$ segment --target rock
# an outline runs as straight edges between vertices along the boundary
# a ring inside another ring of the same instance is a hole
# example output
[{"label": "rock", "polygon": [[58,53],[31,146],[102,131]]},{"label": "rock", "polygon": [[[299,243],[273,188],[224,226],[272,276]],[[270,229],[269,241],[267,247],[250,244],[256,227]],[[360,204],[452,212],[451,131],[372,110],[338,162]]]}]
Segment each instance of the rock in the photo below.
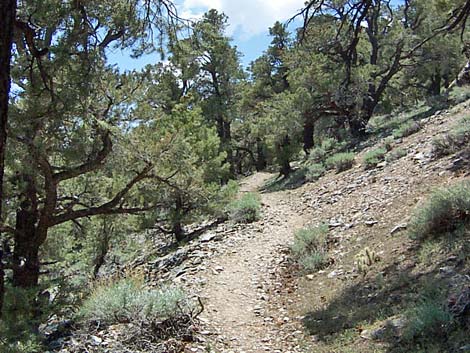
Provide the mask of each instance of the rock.
[{"label": "rock", "polygon": [[314,275],[310,274],[305,277],[309,280],[313,280],[314,279]]},{"label": "rock", "polygon": [[101,338],[97,336],[92,335],[91,338],[93,346],[94,345],[101,345],[102,341],[103,342],[102,338]]},{"label": "rock", "polygon": [[344,224],[344,223],[336,221],[330,221],[328,225],[330,228],[334,228],[343,226]]},{"label": "rock", "polygon": [[206,233],[200,237],[199,241],[203,243],[206,242],[208,242],[216,238],[217,234],[208,232],[209,233]]},{"label": "rock", "polygon": [[365,221],[364,224],[371,227],[372,226],[378,223],[378,221],[374,220],[367,220],[369,221]]},{"label": "rock", "polygon": [[398,232],[407,228],[407,224],[405,223],[401,224],[399,224],[393,228],[390,232],[391,235],[393,235]]},{"label": "rock", "polygon": [[452,276],[455,272],[455,270],[453,266],[445,266],[440,268],[439,267],[439,272],[442,277],[448,277]]},{"label": "rock", "polygon": [[328,274],[327,277],[328,278],[334,278],[344,273],[343,272],[342,270],[334,270]]}]

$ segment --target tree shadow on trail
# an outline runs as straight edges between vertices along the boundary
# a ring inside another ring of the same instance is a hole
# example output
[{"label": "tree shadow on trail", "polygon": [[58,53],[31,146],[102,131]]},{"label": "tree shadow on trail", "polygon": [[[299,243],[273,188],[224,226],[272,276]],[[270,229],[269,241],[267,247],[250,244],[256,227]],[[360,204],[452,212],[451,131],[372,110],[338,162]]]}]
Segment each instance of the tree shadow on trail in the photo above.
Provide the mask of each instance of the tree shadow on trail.
[{"label": "tree shadow on trail", "polygon": [[265,185],[260,188],[260,192],[264,193],[279,192],[277,191],[292,190],[297,189],[306,183],[306,173],[305,168],[299,167],[291,172],[287,177],[283,175],[283,177],[279,176],[273,179],[268,180]]}]

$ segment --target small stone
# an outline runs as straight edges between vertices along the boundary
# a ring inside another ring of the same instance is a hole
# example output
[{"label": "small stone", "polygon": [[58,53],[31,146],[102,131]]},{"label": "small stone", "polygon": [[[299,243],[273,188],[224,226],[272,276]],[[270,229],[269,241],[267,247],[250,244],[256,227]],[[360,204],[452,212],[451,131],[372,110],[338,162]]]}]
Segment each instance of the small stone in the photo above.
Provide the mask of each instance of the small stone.
[{"label": "small stone", "polygon": [[405,223],[401,224],[400,224],[394,227],[390,232],[391,235],[393,235],[398,232],[407,228],[407,224]]},{"label": "small stone", "polygon": [[101,344],[103,341],[100,337],[92,335],[91,338],[93,346],[94,345],[101,345]]},{"label": "small stone", "polygon": [[341,270],[335,270],[331,272],[327,275],[327,278],[331,278],[330,279],[338,276],[342,274],[344,272]]},{"label": "small stone", "polygon": [[314,279],[314,275],[310,274],[305,277],[309,280],[313,280]]},{"label": "small stone", "polygon": [[217,235],[214,233],[206,233],[202,236],[201,236],[199,240],[204,243],[204,242],[208,242],[214,239]]},{"label": "small stone", "polygon": [[365,221],[364,224],[371,227],[372,226],[378,223],[378,221],[374,220],[367,220],[369,221]]}]

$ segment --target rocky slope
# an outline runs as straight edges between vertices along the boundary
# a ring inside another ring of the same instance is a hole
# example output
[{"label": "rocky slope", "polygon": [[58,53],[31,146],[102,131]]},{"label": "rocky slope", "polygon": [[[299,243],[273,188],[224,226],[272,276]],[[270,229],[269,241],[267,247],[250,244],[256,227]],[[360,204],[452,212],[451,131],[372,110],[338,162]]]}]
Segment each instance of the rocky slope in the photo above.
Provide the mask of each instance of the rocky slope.
[{"label": "rocky slope", "polygon": [[[449,111],[440,112],[420,121],[421,128],[419,132],[393,142],[393,147],[404,149],[407,156],[388,163],[380,163],[375,169],[365,170],[361,162],[365,153],[376,146],[369,147],[358,154],[353,168],[340,174],[331,172],[315,182],[305,184],[296,189],[261,193],[263,209],[261,220],[247,225],[219,224],[179,249],[153,261],[138,262],[133,265],[144,269],[152,286],[168,280],[183,287],[193,296],[201,299],[205,309],[197,319],[197,331],[194,342],[181,345],[174,351],[197,352],[359,352],[388,352],[394,341],[374,340],[386,320],[398,329],[402,323],[397,311],[415,295],[411,289],[413,283],[430,274],[460,280],[459,285],[470,279],[467,267],[457,269],[451,258],[442,257],[440,262],[427,267],[418,261],[419,244],[410,240],[406,232],[407,223],[415,208],[435,188],[451,184],[466,177],[465,161],[455,155],[438,159],[432,156],[432,139],[452,128],[460,118],[470,112],[465,102]],[[296,230],[306,226],[327,223],[330,230],[329,268],[311,273],[301,272],[288,251]],[[109,330],[95,333],[88,341],[91,351],[114,352]],[[358,254],[366,248],[376,253],[379,261],[371,266],[365,275],[360,274],[355,263]],[[258,173],[242,180],[242,192],[259,190],[274,174]]]}]

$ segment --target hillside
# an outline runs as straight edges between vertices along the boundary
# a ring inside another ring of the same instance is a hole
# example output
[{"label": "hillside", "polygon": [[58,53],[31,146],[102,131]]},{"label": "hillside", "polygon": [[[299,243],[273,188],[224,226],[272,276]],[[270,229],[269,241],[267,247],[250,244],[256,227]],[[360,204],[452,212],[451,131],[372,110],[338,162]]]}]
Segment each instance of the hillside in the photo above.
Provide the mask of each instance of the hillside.
[{"label": "hillside", "polygon": [[[214,226],[174,252],[152,261],[143,260],[133,265],[138,270],[142,268],[153,285],[170,280],[200,299],[204,310],[193,321],[193,343],[184,343],[172,340],[162,351],[208,352],[358,352],[455,351],[469,350],[467,338],[457,333],[452,342],[422,340],[404,340],[408,322],[406,317],[426,297],[431,287],[439,288],[449,298],[467,293],[470,285],[467,236],[451,240],[421,242],[410,238],[407,225],[416,209],[422,205],[433,190],[457,183],[468,176],[468,166],[462,153],[436,158],[432,146],[433,140],[453,129],[470,111],[469,104],[465,102],[448,110],[437,112],[418,121],[421,130],[406,137],[395,139],[391,151],[401,148],[406,151],[406,155],[368,170],[362,165],[364,155],[384,142],[380,139],[357,154],[352,169],[340,173],[330,172],[315,182],[306,183],[296,188],[268,192],[277,175],[268,173],[257,173],[241,180],[241,193],[260,191],[262,207],[262,219],[250,224],[235,224],[228,222]],[[319,271],[306,271],[299,268],[290,251],[295,232],[304,227],[322,224],[328,224],[328,266]],[[121,352],[122,328],[118,326],[94,332],[91,336],[63,344],[61,352],[75,351],[84,345],[92,352]],[[365,249],[374,254],[374,260],[361,274],[356,263],[359,255]],[[437,327],[440,333],[446,327]]]}]

